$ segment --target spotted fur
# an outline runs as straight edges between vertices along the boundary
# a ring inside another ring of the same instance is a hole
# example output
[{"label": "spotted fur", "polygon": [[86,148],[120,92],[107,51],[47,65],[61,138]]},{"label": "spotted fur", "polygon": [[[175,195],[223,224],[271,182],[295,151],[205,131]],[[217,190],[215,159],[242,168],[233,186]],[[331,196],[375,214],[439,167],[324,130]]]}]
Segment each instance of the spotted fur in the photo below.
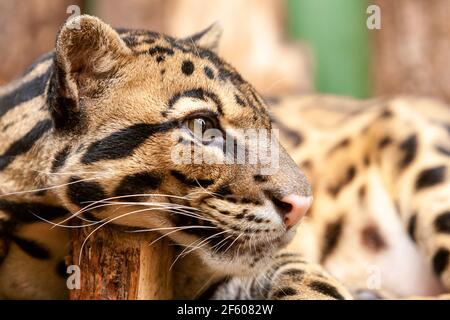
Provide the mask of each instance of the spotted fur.
[{"label": "spotted fur", "polygon": [[[305,96],[301,97],[283,97],[271,103],[271,112],[288,131],[281,129],[281,139],[290,154],[305,172],[313,187],[314,203],[308,219],[302,223],[296,236],[290,245],[290,249],[301,254],[308,259],[322,264],[326,270],[351,289],[356,295],[368,298],[367,290],[380,293],[385,297],[396,298],[411,296],[433,296],[450,291],[450,213],[450,158],[447,150],[450,146],[450,108],[437,100],[414,97],[403,97],[365,101],[329,96]],[[292,131],[304,139],[299,146],[292,137]]]},{"label": "spotted fur", "polygon": [[[21,78],[0,89],[0,182],[0,298],[65,298],[68,294],[64,277],[64,261],[69,245],[67,229],[50,225],[64,222],[70,214],[76,214],[77,222],[107,220],[117,224],[145,229],[174,230],[178,232],[162,231],[176,244],[180,244],[180,258],[175,266],[176,298],[196,298],[202,296],[244,298],[239,292],[247,292],[245,298],[290,299],[342,299],[351,297],[347,290],[319,267],[305,261],[295,254],[279,253],[295,234],[295,228],[287,230],[283,222],[284,203],[280,200],[286,194],[311,195],[311,189],[305,177],[284,150],[280,148],[280,170],[269,176],[261,175],[262,164],[182,164],[171,161],[171,151],[177,143],[200,145],[206,154],[216,156],[224,152],[212,145],[204,144],[191,134],[186,123],[199,115],[208,116],[221,131],[253,128],[271,130],[272,124],[263,98],[234,69],[214,52],[220,32],[216,26],[183,40],[153,32],[138,30],[115,30],[94,17],[80,16],[66,23],[58,34],[55,50],[39,59]],[[423,178],[428,185],[437,179]],[[185,252],[190,246],[198,249]],[[236,135],[236,145],[242,144]]]}]

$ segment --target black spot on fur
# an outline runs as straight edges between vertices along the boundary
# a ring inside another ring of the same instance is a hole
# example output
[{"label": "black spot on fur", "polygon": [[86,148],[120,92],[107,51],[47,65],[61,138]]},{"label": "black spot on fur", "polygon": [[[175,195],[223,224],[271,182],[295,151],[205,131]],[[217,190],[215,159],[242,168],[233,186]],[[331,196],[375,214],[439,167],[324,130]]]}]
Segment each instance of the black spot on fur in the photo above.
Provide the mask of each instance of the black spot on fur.
[{"label": "black spot on fur", "polygon": [[392,117],[393,114],[392,111],[386,108],[380,115],[380,118],[384,119]]},{"label": "black spot on fur", "polygon": [[312,169],[312,164],[311,160],[306,160],[304,161],[298,166],[302,169],[308,170]]},{"label": "black spot on fur", "polygon": [[378,148],[382,149],[386,147],[392,143],[392,139],[389,137],[387,136],[383,138],[379,141],[378,146]]},{"label": "black spot on fur", "polygon": [[320,260],[322,264],[327,258],[335,249],[337,246],[341,236],[343,227],[343,217],[334,222],[328,224],[325,229],[323,237],[324,241],[322,245],[321,256]]},{"label": "black spot on fur", "polygon": [[439,248],[434,255],[432,261],[434,272],[439,276],[443,273],[447,266],[448,265],[450,253],[448,249],[443,248]]},{"label": "black spot on fur", "polygon": [[235,100],[237,104],[243,107],[247,106],[246,105],[244,101],[237,95],[233,96],[235,97]]},{"label": "black spot on fur", "polygon": [[190,187],[199,187],[206,188],[211,185],[214,184],[214,180],[208,179],[193,179],[189,178],[182,173],[178,171],[174,170],[171,170],[171,175],[177,179],[177,180]]},{"label": "black spot on fur", "polygon": [[42,260],[48,259],[52,258],[51,257],[50,251],[41,244],[33,240],[30,240],[22,238],[18,236],[12,235],[10,235],[11,240],[19,246],[26,253],[34,258]]},{"label": "black spot on fur", "polygon": [[296,295],[297,293],[297,292],[294,288],[290,287],[283,287],[273,293],[272,298],[275,299],[279,299],[284,297]]},{"label": "black spot on fur", "polygon": [[341,190],[343,188],[347,185],[351,183],[351,182],[355,176],[357,171],[355,165],[354,167],[353,165],[348,167],[345,177],[337,184],[328,188],[329,193],[333,196],[337,196],[337,195]]},{"label": "black spot on fur", "polygon": [[450,234],[450,211],[447,211],[437,216],[434,222],[434,225],[436,232]]},{"label": "black spot on fur", "polygon": [[257,174],[258,175],[254,175],[253,177],[255,182],[267,182],[268,180],[267,176],[265,176]]},{"label": "black spot on fur", "polygon": [[76,177],[71,177],[69,181],[70,184],[68,185],[67,194],[72,203],[76,204],[80,207],[83,207],[97,201],[107,198],[105,191],[99,183],[91,181],[80,181],[83,179]]},{"label": "black spot on fur", "polygon": [[52,163],[51,171],[54,172],[56,172],[59,168],[63,167],[68,156],[70,152],[70,146],[66,146],[60,151],[56,154]]},{"label": "black spot on fur", "polygon": [[244,213],[240,213],[235,216],[236,219],[240,219],[244,218],[245,214]]},{"label": "black spot on fur", "polygon": [[402,168],[406,168],[414,159],[416,155],[417,151],[418,144],[417,139],[417,135],[414,134],[410,136],[400,144],[400,149],[404,154],[404,155],[400,162],[400,167]]},{"label": "black spot on fur", "polygon": [[349,138],[345,138],[342,140],[333,147],[328,153],[332,153],[336,151],[349,146],[351,141]]},{"label": "black spot on fur", "polygon": [[360,186],[360,187],[358,191],[358,196],[361,202],[364,201],[366,194],[366,187],[367,186],[364,185]]},{"label": "black spot on fur", "polygon": [[364,157],[363,161],[365,166],[369,166],[370,164],[370,155],[366,154]]},{"label": "black spot on fur", "polygon": [[65,261],[61,261],[57,264],[56,269],[57,274],[60,276],[60,277],[65,279],[68,275],[67,271],[67,267]]},{"label": "black spot on fur", "polygon": [[381,250],[385,248],[386,244],[377,227],[373,225],[369,225],[364,228],[361,233],[361,237],[362,243],[367,248],[376,252]]},{"label": "black spot on fur", "polygon": [[318,281],[312,281],[309,285],[310,288],[315,291],[330,297],[332,297],[336,299],[343,300],[345,299],[338,291],[336,288],[329,284],[324,282]]},{"label": "black spot on fur", "polygon": [[230,185],[226,185],[222,186],[217,190],[214,192],[218,195],[222,197],[228,196],[233,194],[229,186]]},{"label": "black spot on fur", "polygon": [[446,173],[446,169],[448,169],[444,166],[439,166],[432,168],[426,169],[420,172],[416,180],[416,190],[420,190],[426,188],[431,187],[444,181]]},{"label": "black spot on fur", "polygon": [[415,242],[416,242],[416,233],[417,217],[417,213],[415,213],[409,218],[408,225],[408,233],[411,239]]},{"label": "black spot on fur", "polygon": [[126,157],[132,154],[134,150],[140,146],[147,139],[153,135],[160,132],[166,132],[179,125],[177,121],[170,121],[158,124],[151,124],[141,123],[133,125],[115,132],[106,137],[95,142],[90,145],[80,161],[84,164],[88,164],[102,160],[113,160]]},{"label": "black spot on fur", "polygon": [[189,76],[193,73],[195,68],[193,62],[189,60],[186,60],[182,62],[182,64],[181,69],[184,74],[188,76]]},{"label": "black spot on fur", "polygon": [[232,203],[237,203],[237,199],[234,197],[228,196],[224,198],[226,199],[225,200]]},{"label": "black spot on fur", "polygon": [[[160,175],[153,172],[142,172],[130,175],[123,178],[120,183],[116,188],[113,195],[120,196],[138,194],[143,194],[149,190],[153,190],[159,187],[162,181],[162,179]],[[129,201],[137,200],[141,198],[134,197],[130,198],[129,197]]]},{"label": "black spot on fur", "polygon": [[22,137],[10,145],[10,146],[0,157],[0,171],[5,169],[14,159],[17,156],[25,153],[29,151],[33,146],[36,141],[40,138],[48,131],[52,128],[52,121],[49,119],[40,121],[28,132]]},{"label": "black spot on fur", "polygon": [[205,74],[209,79],[213,80],[214,78],[214,73],[212,69],[207,66],[205,66],[203,70]]},{"label": "black spot on fur", "polygon": [[449,148],[442,146],[436,146],[436,150],[440,153],[446,156],[450,156],[450,148]]}]

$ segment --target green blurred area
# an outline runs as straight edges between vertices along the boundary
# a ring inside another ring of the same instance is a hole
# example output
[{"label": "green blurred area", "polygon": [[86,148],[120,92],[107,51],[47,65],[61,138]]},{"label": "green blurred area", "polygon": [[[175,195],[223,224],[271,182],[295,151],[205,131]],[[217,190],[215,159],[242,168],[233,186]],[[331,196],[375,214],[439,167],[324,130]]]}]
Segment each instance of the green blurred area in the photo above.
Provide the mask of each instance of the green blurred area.
[{"label": "green blurred area", "polygon": [[320,92],[342,95],[349,95],[359,98],[369,97],[369,37],[366,22],[367,16],[366,12],[368,4],[365,0],[286,0],[287,6],[289,32],[292,37],[304,40],[312,49],[314,54],[316,75],[316,89]]}]

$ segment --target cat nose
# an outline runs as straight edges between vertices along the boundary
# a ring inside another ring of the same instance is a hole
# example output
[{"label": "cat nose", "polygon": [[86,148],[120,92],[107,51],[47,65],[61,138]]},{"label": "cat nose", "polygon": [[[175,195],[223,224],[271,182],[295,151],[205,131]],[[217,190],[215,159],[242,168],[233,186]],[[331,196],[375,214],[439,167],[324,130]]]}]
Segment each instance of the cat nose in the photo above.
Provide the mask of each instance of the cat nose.
[{"label": "cat nose", "polygon": [[281,198],[281,202],[285,203],[285,209],[282,216],[283,217],[283,221],[287,229],[289,229],[295,225],[303,218],[310,207],[312,203],[313,197],[311,196],[302,196],[295,194],[291,194]]}]

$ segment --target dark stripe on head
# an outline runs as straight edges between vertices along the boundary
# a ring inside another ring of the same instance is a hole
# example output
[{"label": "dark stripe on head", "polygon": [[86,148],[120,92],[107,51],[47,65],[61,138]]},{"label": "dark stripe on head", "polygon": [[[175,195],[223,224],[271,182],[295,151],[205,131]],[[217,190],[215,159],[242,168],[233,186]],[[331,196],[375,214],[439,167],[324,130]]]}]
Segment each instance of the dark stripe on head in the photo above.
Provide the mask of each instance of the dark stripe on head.
[{"label": "dark stripe on head", "polygon": [[75,177],[71,177],[69,181],[70,184],[68,185],[67,194],[71,202],[81,207],[87,206],[93,202],[99,201],[103,199],[107,198],[106,193],[100,184],[96,182],[90,181],[79,181],[83,178]]},{"label": "dark stripe on head", "polygon": [[173,55],[174,53],[174,52],[171,48],[167,48],[159,46],[154,46],[156,47],[153,47],[148,50],[148,54],[152,55],[150,56],[159,55]]},{"label": "dark stripe on head", "polygon": [[93,143],[88,147],[87,151],[83,156],[81,160],[82,164],[88,164],[102,160],[113,160],[123,158],[131,155],[135,149],[145,142],[146,139],[159,132],[165,132],[170,130],[178,125],[178,121],[171,121],[159,124],[149,124],[143,123],[135,124],[129,127],[119,130],[104,138]]},{"label": "dark stripe on head", "polygon": [[297,279],[295,280],[300,280],[300,278],[301,278],[305,275],[305,271],[303,270],[291,268],[283,271],[282,274],[285,275],[292,277],[296,277]]},{"label": "dark stripe on head", "polygon": [[416,180],[416,190],[420,190],[426,188],[431,187],[444,181],[446,173],[447,168],[444,166],[440,166],[432,168],[426,169],[420,172]]},{"label": "dark stripe on head", "polygon": [[179,93],[177,93],[169,99],[168,104],[169,109],[170,108],[174,108],[173,107],[178,100],[184,97],[186,97],[193,98],[205,101],[206,100],[205,98],[203,89],[199,88],[197,89],[193,89],[189,90]]},{"label": "dark stripe on head", "polygon": [[341,218],[334,222],[328,224],[325,229],[323,237],[324,241],[322,245],[321,256],[320,260],[322,264],[333,251],[334,251],[337,246],[341,236],[343,227],[343,216]]},{"label": "dark stripe on head", "polygon": [[368,225],[370,226],[367,226],[362,230],[361,235],[362,244],[367,247],[367,248],[376,252],[386,248],[386,244],[377,227],[373,225]]},{"label": "dark stripe on head", "polygon": [[197,89],[192,89],[177,93],[169,99],[168,104],[169,109],[173,108],[177,101],[184,97],[191,98],[200,99],[198,100],[206,101],[207,98],[211,99],[215,104],[219,113],[219,114],[223,114],[222,105],[222,103],[217,95],[211,92],[205,90],[201,88],[195,88]]},{"label": "dark stripe on head", "polygon": [[51,66],[43,74],[29,81],[22,84],[14,90],[6,94],[0,96],[0,117],[7,113],[11,109],[44,93],[46,85],[52,71]]},{"label": "dark stripe on head", "polygon": [[174,170],[171,170],[171,175],[177,179],[177,180],[190,187],[201,187],[206,188],[214,183],[214,180],[208,179],[193,179],[189,178],[182,173],[178,171]]},{"label": "dark stripe on head", "polygon": [[402,168],[406,168],[414,159],[417,153],[418,143],[417,139],[417,135],[413,134],[405,140],[400,144],[400,150],[404,153],[403,157],[400,162],[400,167]]},{"label": "dark stripe on head", "polygon": [[443,248],[439,248],[434,255],[432,259],[432,263],[434,271],[436,275],[441,276],[441,275],[445,270],[449,262],[450,253],[448,249]]},{"label": "dark stripe on head", "polygon": [[40,138],[48,131],[52,128],[52,120],[48,119],[39,122],[28,132],[21,138],[13,143],[0,157],[0,170],[4,170],[14,159],[17,156],[25,153],[29,151],[33,146],[36,141]]},{"label": "dark stripe on head", "polygon": [[337,288],[336,288],[329,284],[324,282],[318,281],[312,281],[309,285],[310,288],[315,291],[330,297],[332,297],[336,299],[342,300],[346,299],[338,292]]},{"label": "dark stripe on head", "polygon": [[10,237],[12,241],[18,245],[23,251],[34,258],[42,260],[45,259],[50,259],[51,257],[50,251],[41,244],[35,241],[22,238],[18,236],[12,235]]},{"label": "dark stripe on head", "polygon": [[409,218],[408,225],[408,233],[411,239],[415,242],[416,242],[416,233],[417,217],[417,213],[415,213]]},{"label": "dark stripe on head", "polygon": [[66,146],[60,151],[56,154],[52,163],[51,171],[54,172],[56,171],[63,166],[64,166],[66,160],[70,152],[70,146]]},{"label": "dark stripe on head", "polygon": [[434,225],[436,232],[450,234],[450,211],[447,211],[437,216],[434,222]]},{"label": "dark stripe on head", "polygon": [[285,297],[296,295],[298,292],[294,288],[290,287],[282,287],[273,293],[272,298],[275,299],[279,299]]},{"label": "dark stripe on head", "polygon": [[[159,187],[162,181],[161,175],[153,172],[141,172],[135,174],[129,175],[123,178],[120,183],[114,191],[114,195],[119,196],[137,194],[143,194],[149,190],[153,190]],[[129,201],[138,200],[137,198],[130,198]]]}]

